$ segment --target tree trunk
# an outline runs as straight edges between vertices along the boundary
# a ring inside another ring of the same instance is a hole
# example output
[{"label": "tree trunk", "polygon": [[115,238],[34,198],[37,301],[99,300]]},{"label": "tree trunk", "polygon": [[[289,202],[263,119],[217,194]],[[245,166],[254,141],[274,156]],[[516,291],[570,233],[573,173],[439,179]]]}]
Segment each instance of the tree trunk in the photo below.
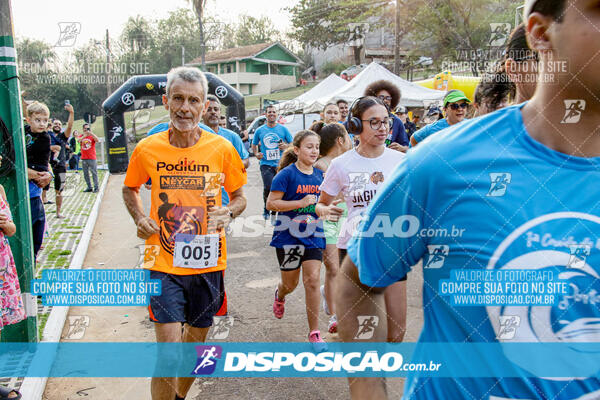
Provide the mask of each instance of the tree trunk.
[{"label": "tree trunk", "polygon": [[204,37],[203,25],[201,16],[198,16],[200,36],[201,50],[201,56],[202,70],[206,72],[205,63],[205,55],[206,49]]},{"label": "tree trunk", "polygon": [[394,53],[394,73],[398,75],[400,74],[400,46],[401,14],[401,4],[400,0],[396,0],[395,15],[395,30]]},{"label": "tree trunk", "polygon": [[192,0],[193,7],[198,19],[200,35],[201,54],[201,58],[202,70],[205,71],[205,56],[206,50],[204,34],[203,23],[203,12],[206,4],[206,0]]},{"label": "tree trunk", "polygon": [[357,65],[361,64],[361,52],[362,46],[353,46],[354,54],[354,63]]}]

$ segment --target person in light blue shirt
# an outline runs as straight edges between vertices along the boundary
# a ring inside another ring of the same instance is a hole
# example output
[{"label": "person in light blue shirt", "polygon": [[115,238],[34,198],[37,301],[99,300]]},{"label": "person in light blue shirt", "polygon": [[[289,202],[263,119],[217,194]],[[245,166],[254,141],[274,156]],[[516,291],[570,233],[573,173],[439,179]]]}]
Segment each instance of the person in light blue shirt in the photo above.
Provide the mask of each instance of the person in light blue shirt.
[{"label": "person in light blue shirt", "polygon": [[[168,122],[164,122],[158,124],[153,127],[147,132],[147,136],[150,136],[157,133],[165,131],[169,129],[169,124]],[[210,133],[216,134],[211,128],[206,125],[202,123],[198,123],[198,126],[202,129],[209,132]]]},{"label": "person in light blue shirt", "polygon": [[[219,127],[220,103],[217,97],[209,94],[206,99],[209,100],[209,106],[203,117],[203,119],[206,124],[198,123],[198,126],[202,129],[211,133],[216,134],[225,138],[232,144],[242,160],[245,168],[248,168],[249,164],[249,154],[246,150],[240,137],[234,132],[225,128]],[[148,131],[147,136],[155,134],[169,129],[169,124],[166,122],[157,125],[153,127]],[[222,187],[222,200],[223,208],[229,204],[229,197],[226,191]],[[209,110],[212,110],[210,115],[214,114],[214,108],[218,109],[217,123],[215,127],[213,124],[214,118],[207,118],[207,114],[209,114]]]},{"label": "person in light blue shirt", "polygon": [[[249,154],[244,145],[242,140],[238,134],[226,128],[220,126],[221,118],[221,104],[218,98],[213,95],[207,95],[208,105],[203,116],[204,123],[214,132],[230,141],[240,156],[243,162],[244,168],[248,168],[250,163]],[[229,203],[229,197],[226,191],[222,187],[222,200],[225,207]]]},{"label": "person in light blue shirt", "polygon": [[264,206],[263,217],[268,220],[270,213],[266,207],[266,202],[270,191],[272,180],[276,173],[276,169],[283,152],[293,140],[292,136],[288,129],[282,125],[277,123],[277,112],[274,106],[268,106],[265,111],[267,122],[257,129],[253,137],[252,146],[253,153],[260,162],[260,169],[264,187],[263,192]]},{"label": "person in light blue shirt", "polygon": [[221,117],[221,104],[218,98],[213,95],[208,95],[207,99],[209,103],[203,115],[203,122],[211,131],[225,138],[230,141],[240,156],[245,168],[249,168],[249,154],[245,148],[242,140],[239,135],[235,132],[221,126],[220,127]]},{"label": "person in light blue shirt", "polygon": [[[488,366],[503,366],[484,378],[471,374],[448,378],[409,373],[404,388],[404,399],[591,399],[600,397],[600,381],[596,371],[581,372],[578,366],[597,363],[597,353],[572,349],[576,342],[600,343],[600,306],[585,300],[600,294],[600,200],[595,190],[587,190],[589,183],[600,180],[600,136],[593,134],[600,125],[600,110],[594,96],[600,59],[591,61],[588,54],[600,51],[599,14],[587,3],[550,0],[527,0],[524,6],[528,35],[540,35],[531,43],[539,53],[541,66],[560,56],[569,59],[571,68],[581,71],[575,86],[570,77],[542,67],[535,95],[529,102],[505,108],[445,129],[407,153],[406,158],[371,202],[357,231],[348,245],[348,253],[339,275],[338,292],[345,297],[338,299],[338,330],[343,341],[353,341],[358,328],[358,315],[383,316],[383,289],[403,277],[422,259],[424,324],[412,359],[423,360],[432,346],[444,342],[446,371],[466,371],[475,360],[455,351],[454,343],[466,344],[465,352],[479,344],[499,344],[500,352],[493,357],[484,352],[477,355]],[[519,285],[527,282],[516,271],[552,275],[564,284],[564,291],[557,292],[550,302],[542,305],[531,300],[514,304],[507,300],[469,300],[443,292],[443,282],[460,273],[481,273],[471,282],[494,282],[498,276],[517,276],[511,280]],[[386,398],[383,380],[354,378],[350,389],[353,398]],[[375,326],[370,340],[382,341],[387,330]],[[561,345],[560,351],[540,351],[540,345],[549,343]],[[509,350],[511,343],[525,342],[530,346],[521,348],[521,354]],[[556,376],[538,372],[550,365],[560,368]],[[573,41],[579,35],[597,40]]]},{"label": "person in light blue shirt", "polygon": [[445,118],[439,120],[418,130],[411,136],[410,143],[410,148],[415,146],[429,136],[439,131],[463,121],[467,113],[470,102],[471,102],[461,90],[450,90],[443,99]]}]

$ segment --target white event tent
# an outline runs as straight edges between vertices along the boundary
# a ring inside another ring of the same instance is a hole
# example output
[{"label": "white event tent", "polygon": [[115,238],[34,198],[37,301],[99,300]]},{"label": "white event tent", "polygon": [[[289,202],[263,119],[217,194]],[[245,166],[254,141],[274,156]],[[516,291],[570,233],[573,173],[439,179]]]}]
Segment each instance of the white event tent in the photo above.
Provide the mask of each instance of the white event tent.
[{"label": "white event tent", "polygon": [[371,83],[378,80],[388,80],[395,84],[401,91],[401,99],[399,104],[408,107],[424,107],[426,102],[440,100],[444,97],[445,92],[431,89],[424,87],[401,78],[377,63],[373,61],[353,79],[334,92],[330,92],[317,99],[312,103],[305,106],[304,113],[307,109],[312,110],[315,104],[316,110],[321,111],[323,106],[329,102],[343,99],[349,102],[349,104],[357,98],[363,96],[365,88]]},{"label": "white event tent", "polygon": [[293,99],[276,104],[278,111],[282,111],[283,113],[296,112],[300,111],[305,113],[320,112],[325,104],[319,105],[315,103],[316,100],[336,91],[349,82],[332,73],[325,79],[308,91]]}]

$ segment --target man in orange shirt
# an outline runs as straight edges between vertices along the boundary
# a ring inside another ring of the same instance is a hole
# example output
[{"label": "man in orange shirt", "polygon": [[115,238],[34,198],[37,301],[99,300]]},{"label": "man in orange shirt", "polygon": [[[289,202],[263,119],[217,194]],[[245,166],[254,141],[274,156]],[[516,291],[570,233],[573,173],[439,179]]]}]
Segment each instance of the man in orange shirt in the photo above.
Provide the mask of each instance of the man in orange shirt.
[{"label": "man in orange shirt", "polygon": [[[146,240],[146,245],[158,251],[153,263],[143,267],[150,268],[151,279],[161,279],[162,295],[151,297],[149,309],[150,319],[155,322],[156,342],[204,342],[215,315],[222,314],[226,306],[223,274],[226,267],[226,247],[224,227],[246,208],[246,200],[242,187],[247,182],[246,171],[235,149],[226,139],[203,130],[197,126],[207,106],[207,81],[201,71],[195,68],[180,67],[171,70],[167,77],[166,95],[163,95],[163,103],[170,114],[171,128],[146,138],[137,145],[131,157],[123,189],[124,201],[137,227],[138,236]],[[162,378],[154,377],[151,384],[152,400],[184,399],[195,378]],[[139,189],[150,177],[152,181],[150,217],[144,214]],[[226,208],[221,205],[221,185],[230,195],[230,203]],[[159,361],[176,363],[176,355],[167,355]]]}]

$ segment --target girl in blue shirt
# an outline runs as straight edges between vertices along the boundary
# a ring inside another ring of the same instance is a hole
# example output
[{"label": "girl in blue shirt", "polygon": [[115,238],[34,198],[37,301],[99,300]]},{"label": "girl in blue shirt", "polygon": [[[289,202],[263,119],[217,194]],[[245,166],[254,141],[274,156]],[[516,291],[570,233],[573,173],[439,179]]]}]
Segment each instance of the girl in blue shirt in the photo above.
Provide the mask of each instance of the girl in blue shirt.
[{"label": "girl in blue shirt", "polygon": [[325,350],[326,345],[318,328],[319,304],[320,269],[325,242],[322,223],[314,211],[320,194],[319,187],[323,180],[323,172],[313,167],[319,155],[320,138],[314,131],[304,130],[297,133],[293,141],[293,146],[284,152],[276,175],[273,180],[267,202],[267,209],[278,213],[271,244],[276,250],[281,272],[281,280],[275,292],[273,311],[276,318],[281,319],[284,313],[285,297],[295,289],[299,280],[301,266],[306,302],[306,309],[309,328],[308,338],[317,351]]}]

